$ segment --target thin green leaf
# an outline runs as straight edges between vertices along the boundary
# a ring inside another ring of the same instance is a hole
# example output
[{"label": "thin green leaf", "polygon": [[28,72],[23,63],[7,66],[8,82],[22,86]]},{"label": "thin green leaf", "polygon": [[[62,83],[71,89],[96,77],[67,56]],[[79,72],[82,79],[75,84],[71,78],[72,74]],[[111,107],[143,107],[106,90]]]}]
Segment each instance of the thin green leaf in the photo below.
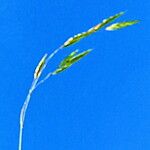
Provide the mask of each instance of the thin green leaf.
[{"label": "thin green leaf", "polygon": [[87,37],[87,36],[92,34],[93,33],[97,31],[103,27],[107,24],[113,21],[124,14],[124,12],[121,12],[117,14],[108,18],[103,20],[102,22],[91,28],[87,31],[85,32],[80,33],[74,36],[69,38],[63,45],[63,47],[66,47],[71,45],[74,44],[79,41],[83,38]]},{"label": "thin green leaf", "polygon": [[73,65],[75,63],[81,59],[89,53],[91,52],[91,50],[87,50],[83,52],[76,55],[77,51],[77,50],[73,52],[69,55],[61,62],[59,66],[53,73],[53,75],[57,74],[67,69]]},{"label": "thin green leaf", "polygon": [[46,61],[47,55],[48,54],[45,54],[40,61],[35,70],[34,75],[34,79],[38,78],[40,75],[43,67]]},{"label": "thin green leaf", "polygon": [[111,31],[116,30],[130,26],[138,23],[140,21],[136,20],[132,20],[134,21],[129,21],[117,23],[115,23],[107,27],[106,30]]}]

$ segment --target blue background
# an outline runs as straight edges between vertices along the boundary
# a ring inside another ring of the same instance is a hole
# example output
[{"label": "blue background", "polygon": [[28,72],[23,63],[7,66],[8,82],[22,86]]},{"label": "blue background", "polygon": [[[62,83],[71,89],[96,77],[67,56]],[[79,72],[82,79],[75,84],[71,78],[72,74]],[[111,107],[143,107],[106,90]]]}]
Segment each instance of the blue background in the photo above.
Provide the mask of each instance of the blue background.
[{"label": "blue background", "polygon": [[65,56],[75,49],[85,50],[89,48],[95,49],[89,55],[66,71],[50,79],[36,90],[33,95],[30,103],[25,122],[23,141],[23,150],[120,150],[150,150],[150,50],[149,46],[150,40],[150,8],[150,1],[145,0],[129,1],[117,0],[113,1],[105,0],[82,0],[78,1],[72,0],[26,0],[22,1],[0,0],[0,73],[0,150],[17,150],[19,129],[19,118],[20,110],[24,101],[33,78],[34,69],[45,52],[50,53],[61,44],[69,37],[86,30],[100,22],[104,19],[121,11],[126,11],[125,15],[118,19],[118,21],[137,19],[142,20],[139,24],[120,30],[112,32],[105,31],[104,29],[85,39],[77,44],[63,50],[50,62],[47,69],[44,73],[45,74],[54,69]]}]

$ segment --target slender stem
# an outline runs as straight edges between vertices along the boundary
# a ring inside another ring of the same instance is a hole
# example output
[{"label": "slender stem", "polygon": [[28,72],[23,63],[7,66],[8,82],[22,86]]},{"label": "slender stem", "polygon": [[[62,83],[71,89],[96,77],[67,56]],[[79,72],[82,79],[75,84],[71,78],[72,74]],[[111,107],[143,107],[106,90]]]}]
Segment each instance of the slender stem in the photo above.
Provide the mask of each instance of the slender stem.
[{"label": "slender stem", "polygon": [[41,74],[46,67],[49,61],[62,49],[63,49],[63,45],[61,46],[53,51],[54,52],[50,54],[47,59],[46,62],[43,67],[41,71]]},{"label": "slender stem", "polygon": [[18,149],[21,150],[22,148],[22,134],[23,128],[20,124],[19,137],[19,145]]},{"label": "slender stem", "polygon": [[[52,73],[49,73],[43,80],[39,81],[39,78],[41,77],[39,77],[35,79],[34,78],[30,88],[27,96],[22,107],[20,114],[20,124],[19,137],[19,141],[18,150],[22,150],[22,146],[23,132],[24,122],[26,114],[27,109],[31,98],[31,96],[34,91],[40,84],[44,83],[47,79],[53,75]],[[50,54],[46,61],[46,62],[43,67],[41,71],[41,75],[44,69],[45,69],[47,65],[50,60],[51,59],[64,47],[62,46],[61,46],[55,50],[54,51],[52,54]]]},{"label": "slender stem", "polygon": [[44,79],[40,80],[35,87],[36,88],[43,83],[49,78],[53,75],[53,72],[51,72],[45,76]]},{"label": "slender stem", "polygon": [[34,79],[36,80],[33,80],[31,87],[25,100],[20,113],[20,124],[19,139],[19,145],[18,149],[21,150],[22,150],[22,139],[23,129],[25,117],[29,102],[30,102],[30,99],[33,92],[37,83],[38,79]]},{"label": "slender stem", "polygon": [[[42,69],[42,73],[43,71],[46,67],[48,63],[50,60],[51,59],[63,48],[63,45],[61,46],[55,50],[54,51],[50,56],[49,54],[49,56],[46,61],[46,62],[43,67]],[[53,72],[51,72],[47,74],[43,79],[39,81],[35,87],[36,88],[41,84],[45,82],[47,79],[53,75],[54,75]]]}]

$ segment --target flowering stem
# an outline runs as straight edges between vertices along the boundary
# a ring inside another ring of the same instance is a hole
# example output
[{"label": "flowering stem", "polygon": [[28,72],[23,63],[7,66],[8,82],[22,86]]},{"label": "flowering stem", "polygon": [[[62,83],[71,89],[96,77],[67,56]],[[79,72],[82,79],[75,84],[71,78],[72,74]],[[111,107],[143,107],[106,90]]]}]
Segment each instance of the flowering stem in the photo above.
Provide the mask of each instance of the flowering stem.
[{"label": "flowering stem", "polygon": [[[27,109],[31,98],[31,96],[34,91],[37,87],[43,83],[50,77],[54,74],[50,73],[45,77],[45,78],[40,81],[39,80],[40,76],[34,79],[33,80],[33,81],[30,88],[27,96],[22,107],[20,114],[20,126],[19,135],[19,139],[18,150],[22,150],[22,146],[23,132],[24,123]],[[42,73],[46,67],[49,61],[64,47],[62,46],[61,46],[55,50],[54,51],[52,54],[50,54],[46,61],[46,62],[43,67],[41,71],[41,75]]]},{"label": "flowering stem", "polygon": [[30,99],[33,92],[38,81],[38,79],[37,79],[33,80],[33,81],[27,96],[22,107],[20,114],[20,124],[19,139],[19,145],[18,149],[21,150],[22,150],[22,136],[24,124],[25,117],[29,102],[30,102]]}]

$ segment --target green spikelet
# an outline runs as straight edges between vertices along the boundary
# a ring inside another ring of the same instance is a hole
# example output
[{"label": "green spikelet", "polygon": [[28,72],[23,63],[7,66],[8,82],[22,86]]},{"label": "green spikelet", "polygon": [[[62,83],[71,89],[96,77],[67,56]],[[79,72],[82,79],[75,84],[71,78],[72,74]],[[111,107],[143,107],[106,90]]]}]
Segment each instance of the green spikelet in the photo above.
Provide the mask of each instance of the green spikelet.
[{"label": "green spikelet", "polygon": [[106,30],[111,31],[112,31],[124,28],[138,23],[140,21],[136,20],[132,20],[134,21],[129,21],[117,23],[115,23],[107,27]]},{"label": "green spikelet", "polygon": [[106,19],[105,19],[100,23],[89,29],[88,31],[80,33],[74,36],[69,38],[63,45],[63,47],[67,47],[71,45],[76,43],[82,39],[92,34],[97,31],[103,27],[107,24],[113,21],[118,18],[124,14],[124,12],[121,12],[117,14]]},{"label": "green spikelet", "polygon": [[62,61],[61,62],[59,66],[53,73],[53,75],[55,75],[67,69],[72,66],[72,65],[78,61],[91,52],[91,49],[87,50],[81,53],[77,54],[78,51],[76,50],[74,51],[69,55]]},{"label": "green spikelet", "polygon": [[40,75],[43,67],[46,61],[47,55],[48,54],[45,54],[40,61],[35,70],[34,75],[34,79],[38,78]]}]

